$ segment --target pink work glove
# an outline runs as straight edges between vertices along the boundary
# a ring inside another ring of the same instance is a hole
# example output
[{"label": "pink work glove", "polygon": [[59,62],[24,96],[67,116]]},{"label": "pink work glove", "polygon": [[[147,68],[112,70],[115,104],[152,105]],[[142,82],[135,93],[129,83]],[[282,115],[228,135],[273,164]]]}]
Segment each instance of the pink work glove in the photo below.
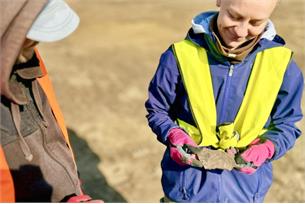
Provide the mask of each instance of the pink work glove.
[{"label": "pink work glove", "polygon": [[[261,143],[260,142],[260,138],[258,138],[254,140],[249,146],[241,155],[244,161],[248,162],[252,162],[256,167],[260,167],[267,159],[271,159],[274,154],[275,150],[274,144],[269,140],[267,139],[265,142]],[[249,167],[244,167],[239,170],[247,174],[251,174],[255,172],[256,170],[255,168]]]},{"label": "pink work glove", "polygon": [[[187,164],[191,164],[191,160],[188,160],[178,151],[177,146],[183,146],[184,144],[188,144],[193,146],[197,146],[197,145],[184,131],[179,128],[174,128],[170,130],[168,137],[168,139],[170,143],[170,157],[177,163],[182,166]],[[195,154],[194,157],[195,159]]]},{"label": "pink work glove", "polygon": [[100,200],[93,200],[90,196],[86,195],[76,195],[71,197],[66,201],[69,203],[79,203],[83,202],[88,203],[104,203],[104,201]]}]

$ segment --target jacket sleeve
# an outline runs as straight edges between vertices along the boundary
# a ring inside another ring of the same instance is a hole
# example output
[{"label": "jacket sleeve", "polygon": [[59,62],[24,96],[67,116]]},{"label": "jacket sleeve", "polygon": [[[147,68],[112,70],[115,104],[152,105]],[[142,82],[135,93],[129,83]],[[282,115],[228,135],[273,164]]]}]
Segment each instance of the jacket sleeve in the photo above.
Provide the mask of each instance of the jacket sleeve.
[{"label": "jacket sleeve", "polygon": [[304,81],[302,73],[299,69],[294,61],[291,61],[287,69],[276,101],[271,114],[269,129],[264,136],[275,144],[275,153],[272,159],[274,160],[278,159],[285,154],[288,150],[292,148],[294,144],[296,139],[301,135],[301,131],[296,127],[295,123],[301,120],[303,116],[301,109],[301,101],[304,83]]},{"label": "jacket sleeve", "polygon": [[166,52],[162,54],[157,70],[151,81],[149,85],[148,92],[148,98],[145,104],[146,109],[148,113],[146,116],[148,120],[149,125],[154,133],[157,135],[157,139],[164,144],[166,144],[167,136],[169,130],[173,128],[178,127],[176,123],[171,119],[170,114],[170,110],[175,100],[176,96],[176,90],[178,79],[180,76],[177,66],[176,60],[172,51],[170,47]]}]

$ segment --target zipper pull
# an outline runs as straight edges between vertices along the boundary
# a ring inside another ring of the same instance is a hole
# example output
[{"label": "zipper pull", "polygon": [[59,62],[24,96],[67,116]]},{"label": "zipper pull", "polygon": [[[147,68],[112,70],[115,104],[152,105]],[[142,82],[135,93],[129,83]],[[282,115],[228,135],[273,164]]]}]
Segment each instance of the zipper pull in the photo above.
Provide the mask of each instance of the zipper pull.
[{"label": "zipper pull", "polygon": [[229,72],[229,73],[230,78],[233,74],[234,69],[234,65],[230,65]]}]

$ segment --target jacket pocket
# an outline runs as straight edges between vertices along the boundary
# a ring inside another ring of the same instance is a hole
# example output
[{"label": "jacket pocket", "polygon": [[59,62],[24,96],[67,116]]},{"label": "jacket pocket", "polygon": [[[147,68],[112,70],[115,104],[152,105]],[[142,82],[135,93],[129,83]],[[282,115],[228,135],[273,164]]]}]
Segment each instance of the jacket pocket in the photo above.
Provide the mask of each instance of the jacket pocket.
[{"label": "jacket pocket", "polygon": [[259,203],[263,202],[266,195],[271,186],[273,178],[272,167],[272,166],[271,162],[268,162],[266,163],[259,168],[261,168],[259,172],[258,178],[259,180],[258,184],[258,189],[254,196],[254,202],[259,202]]},{"label": "jacket pocket", "polygon": [[[213,192],[216,186],[218,181],[212,172],[210,175],[210,181],[207,182],[208,176],[208,172],[202,169],[190,167],[189,165],[181,166],[171,159],[169,154],[169,150],[167,149],[164,155],[163,159],[161,163],[162,171],[162,184],[165,195],[172,200],[176,202],[194,202],[207,201],[216,202],[216,196],[217,192]],[[210,193],[207,192],[212,192],[212,196]]]},{"label": "jacket pocket", "polygon": [[169,152],[169,149],[166,149],[164,156],[161,162],[162,174],[162,178],[161,180],[163,189],[166,196],[172,200],[176,202],[180,202],[183,201],[186,196],[185,193],[185,181],[184,168],[186,167],[181,166],[171,159]]},{"label": "jacket pocket", "polygon": [[[38,130],[27,136],[25,139],[30,148],[33,155],[33,160],[30,162],[24,158],[24,156],[20,148],[18,141],[12,142],[4,147],[4,150],[8,164],[12,174],[15,186],[16,196],[16,201],[31,202],[58,202],[63,199],[67,195],[80,193],[76,189],[75,183],[71,180],[71,173],[68,165],[54,158],[46,148],[41,130]],[[76,170],[73,178],[77,179]],[[73,161],[70,157],[67,161]]]},{"label": "jacket pocket", "polygon": [[[12,114],[10,108],[10,103],[7,99],[3,98],[2,100],[1,98],[0,112],[0,116],[1,118],[0,123],[1,145],[4,146],[18,139],[18,135],[16,127],[13,120]],[[36,131],[39,129],[39,128],[36,122],[33,118],[32,108],[33,110],[33,108],[31,104],[26,104],[28,105],[23,105],[19,106],[21,122],[20,120],[20,131],[22,136],[25,137],[32,135]]]}]

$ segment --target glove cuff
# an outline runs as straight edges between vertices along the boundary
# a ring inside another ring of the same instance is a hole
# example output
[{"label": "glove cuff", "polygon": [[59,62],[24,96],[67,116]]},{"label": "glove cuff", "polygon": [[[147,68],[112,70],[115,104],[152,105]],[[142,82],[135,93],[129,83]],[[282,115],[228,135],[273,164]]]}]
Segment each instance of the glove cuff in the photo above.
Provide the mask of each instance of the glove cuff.
[{"label": "glove cuff", "polygon": [[188,136],[182,129],[178,128],[174,128],[170,130],[168,136],[168,140],[171,144],[176,145],[183,145],[183,141],[182,143],[184,137],[188,137]]},{"label": "glove cuff", "polygon": [[265,142],[266,143],[264,143],[268,150],[268,159],[271,159],[273,156],[275,152],[275,146],[271,141],[267,139]]}]

